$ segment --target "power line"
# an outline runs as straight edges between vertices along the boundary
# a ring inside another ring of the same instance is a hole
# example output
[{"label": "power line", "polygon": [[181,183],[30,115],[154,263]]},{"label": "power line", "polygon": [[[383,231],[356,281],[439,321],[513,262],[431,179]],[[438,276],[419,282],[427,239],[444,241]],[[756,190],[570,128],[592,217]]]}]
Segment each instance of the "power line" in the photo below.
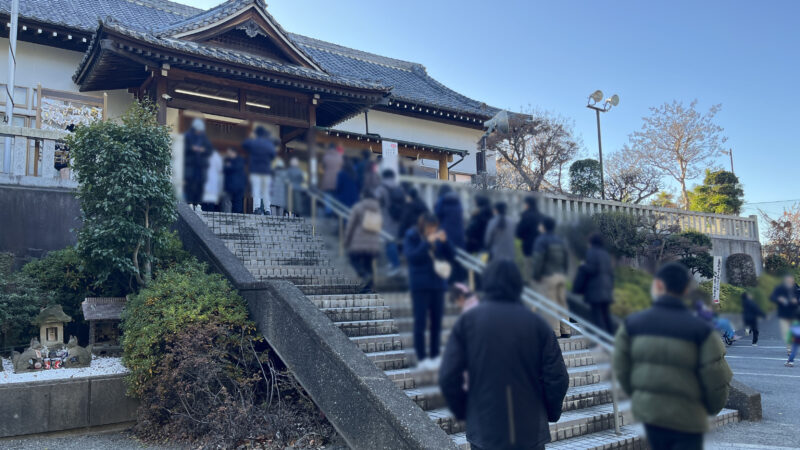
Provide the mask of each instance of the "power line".
[{"label": "power line", "polygon": [[755,205],[770,204],[787,203],[791,202],[793,203],[800,202],[800,199],[791,199],[787,200],[770,201],[758,202],[745,202],[744,205]]}]

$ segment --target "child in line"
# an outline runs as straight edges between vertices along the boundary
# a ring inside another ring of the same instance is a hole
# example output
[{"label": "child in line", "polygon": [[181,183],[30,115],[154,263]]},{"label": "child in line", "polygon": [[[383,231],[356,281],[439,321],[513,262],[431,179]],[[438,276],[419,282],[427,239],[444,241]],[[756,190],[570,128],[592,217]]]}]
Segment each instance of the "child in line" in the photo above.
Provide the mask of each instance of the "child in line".
[{"label": "child in line", "polygon": [[471,291],[468,286],[462,283],[454,283],[449,292],[448,297],[452,303],[455,303],[460,308],[461,315],[474,307],[478,305],[479,300],[476,294]]}]

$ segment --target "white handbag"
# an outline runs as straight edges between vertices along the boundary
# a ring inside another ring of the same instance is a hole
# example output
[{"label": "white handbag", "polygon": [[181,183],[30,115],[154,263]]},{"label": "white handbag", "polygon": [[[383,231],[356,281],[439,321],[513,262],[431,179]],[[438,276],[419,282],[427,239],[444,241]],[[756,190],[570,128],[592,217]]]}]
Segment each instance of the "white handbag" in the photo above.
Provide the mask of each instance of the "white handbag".
[{"label": "white handbag", "polygon": [[434,271],[439,277],[446,280],[449,279],[452,273],[452,265],[448,261],[435,258],[433,252],[430,252],[430,255],[433,261]]}]

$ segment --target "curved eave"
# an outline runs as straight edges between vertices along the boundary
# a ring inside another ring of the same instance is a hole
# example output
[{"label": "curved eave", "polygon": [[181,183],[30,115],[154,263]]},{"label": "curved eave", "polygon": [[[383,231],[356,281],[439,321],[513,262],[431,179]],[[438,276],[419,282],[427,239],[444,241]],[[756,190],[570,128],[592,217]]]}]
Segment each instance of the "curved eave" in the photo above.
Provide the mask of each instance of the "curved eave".
[{"label": "curved eave", "polygon": [[90,46],[73,79],[82,91],[126,87],[127,80],[114,80],[94,74],[100,64],[112,65],[119,69],[125,69],[119,65],[134,66],[134,72],[140,72],[139,78],[143,81],[149,75],[145,70],[145,66],[157,68],[164,64],[189,70],[263,83],[279,87],[296,89],[314,93],[331,95],[371,103],[378,101],[389,95],[391,88],[381,87],[352,86],[331,80],[313,79],[299,75],[276,72],[242,63],[216,60],[202,55],[190,54],[162,46],[139,42],[125,35],[114,33],[101,25],[94,37]]}]

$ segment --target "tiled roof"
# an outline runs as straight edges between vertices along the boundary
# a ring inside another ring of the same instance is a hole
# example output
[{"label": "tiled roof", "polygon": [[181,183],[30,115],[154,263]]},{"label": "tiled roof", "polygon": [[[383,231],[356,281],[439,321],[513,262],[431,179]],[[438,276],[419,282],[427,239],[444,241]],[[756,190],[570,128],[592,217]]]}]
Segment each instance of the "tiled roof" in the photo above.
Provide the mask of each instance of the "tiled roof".
[{"label": "tiled roof", "polygon": [[81,303],[83,315],[85,320],[119,320],[126,304],[126,297],[92,297],[86,299]]},{"label": "tiled roof", "polygon": [[[20,17],[89,32],[97,30],[98,20],[112,17],[133,27],[145,29],[162,28],[197,14],[203,10],[165,0],[22,0],[20,4]],[[0,0],[0,12],[10,14],[11,0]]]},{"label": "tiled roof", "polygon": [[331,74],[299,66],[281,63],[270,59],[253,55],[247,53],[211,45],[205,45],[190,41],[165,37],[159,37],[152,33],[142,30],[137,30],[124,25],[115,20],[108,20],[103,25],[109,29],[144,42],[170,49],[194,54],[232,63],[243,64],[253,67],[294,76],[298,76],[323,82],[334,83],[360,89],[388,89],[388,87],[373,82]]},{"label": "tiled roof", "polygon": [[[263,0],[231,0],[207,11],[163,0],[25,0],[20,3],[20,17],[90,32],[96,31],[99,19],[104,21],[110,17],[117,21],[115,26],[128,32],[137,33],[147,39],[159,38],[164,43],[175,48],[179,47],[226,59],[241,58],[248,64],[254,63],[272,66],[273,62],[258,62],[259,58],[227,50],[195,47],[178,40],[168,40],[163,34],[172,35],[213,22],[256,1],[263,6]],[[493,116],[498,110],[451,90],[428,75],[426,69],[420,64],[394,59],[345,47],[296,34],[287,34],[290,39],[314,61],[332,77],[351,81],[360,81],[365,86],[387,86],[392,88],[391,97],[405,102],[485,117]],[[10,0],[0,0],[0,13],[9,14]]]},{"label": "tiled roof", "polygon": [[460,94],[446,87],[428,75],[424,65],[386,57],[295,34],[290,34],[291,38],[301,46],[326,71],[340,75],[356,77],[365,80],[379,81],[393,87],[391,97],[405,101],[440,108],[445,108],[464,113],[491,117],[499,110]]}]

